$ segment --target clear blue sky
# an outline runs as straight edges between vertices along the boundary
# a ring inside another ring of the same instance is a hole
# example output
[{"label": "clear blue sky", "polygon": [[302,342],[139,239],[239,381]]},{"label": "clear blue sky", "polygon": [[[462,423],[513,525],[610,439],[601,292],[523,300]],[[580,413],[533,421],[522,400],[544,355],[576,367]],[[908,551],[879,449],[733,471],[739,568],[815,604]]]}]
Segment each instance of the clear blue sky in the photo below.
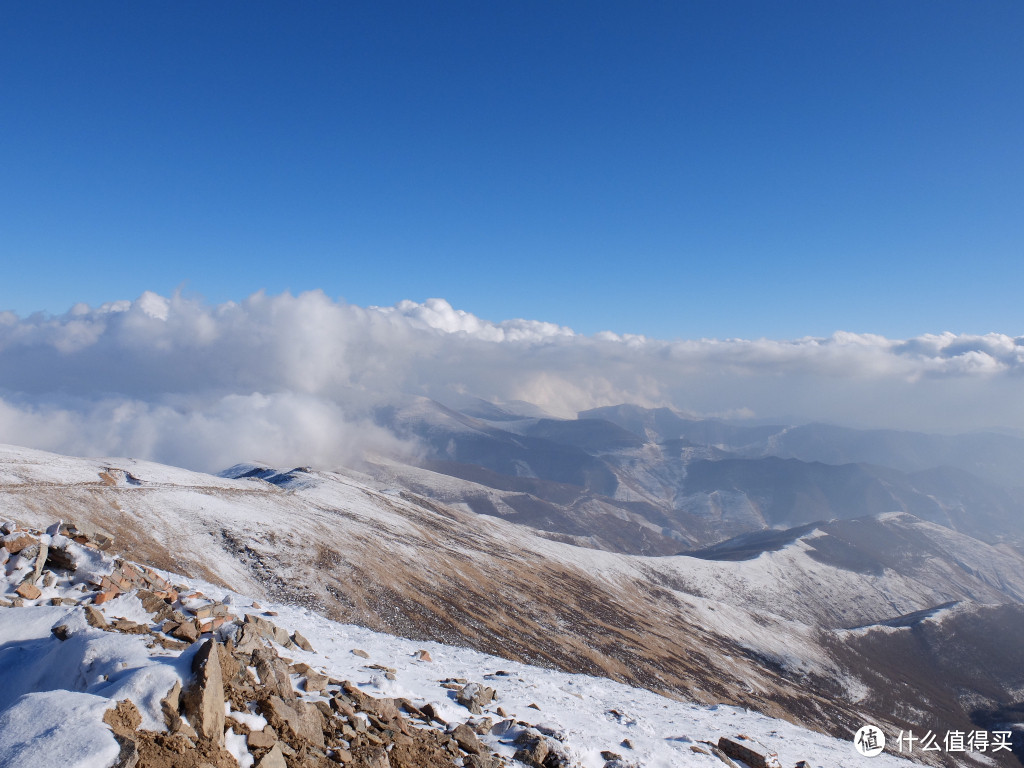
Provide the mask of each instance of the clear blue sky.
[{"label": "clear blue sky", "polygon": [[1018,0],[775,2],[230,2],[4,2],[0,12],[0,310],[63,312],[78,300],[94,304],[179,287],[215,302],[267,291],[319,289],[362,306],[438,296],[488,319],[528,317],[566,324],[586,333],[604,329],[666,337],[790,337],[844,330],[903,336],[935,331],[1024,333],[1024,4]]}]

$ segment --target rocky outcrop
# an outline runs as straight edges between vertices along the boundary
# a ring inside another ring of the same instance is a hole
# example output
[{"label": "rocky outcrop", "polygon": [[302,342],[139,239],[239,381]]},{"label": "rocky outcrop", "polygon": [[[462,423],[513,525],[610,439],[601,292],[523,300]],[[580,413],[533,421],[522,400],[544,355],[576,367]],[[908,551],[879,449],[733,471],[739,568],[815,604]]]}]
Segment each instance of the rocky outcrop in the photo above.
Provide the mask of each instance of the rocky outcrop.
[{"label": "rocky outcrop", "polygon": [[181,700],[182,711],[199,736],[221,746],[224,742],[225,713],[224,706],[225,695],[219,655],[216,642],[211,638],[203,642],[193,659],[192,670],[195,678],[185,690]]}]

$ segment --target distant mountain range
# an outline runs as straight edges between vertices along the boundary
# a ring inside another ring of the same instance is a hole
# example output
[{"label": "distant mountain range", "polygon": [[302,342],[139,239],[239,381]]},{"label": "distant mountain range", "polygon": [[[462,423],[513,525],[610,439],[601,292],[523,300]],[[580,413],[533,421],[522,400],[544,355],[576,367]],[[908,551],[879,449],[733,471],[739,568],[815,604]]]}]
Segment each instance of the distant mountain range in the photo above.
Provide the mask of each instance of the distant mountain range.
[{"label": "distant mountain range", "polygon": [[377,456],[354,468],[280,467],[242,463],[214,476],[126,459],[81,460],[12,447],[0,449],[0,503],[5,515],[40,528],[58,517],[108,529],[134,559],[252,595],[301,605],[330,617],[411,638],[459,644],[520,661],[594,674],[705,704],[732,703],[846,739],[866,720],[894,735],[902,729],[1014,729],[1015,755],[914,755],[935,765],[1018,765],[1024,755],[1019,724],[1024,706],[1024,494],[1017,484],[995,482],[1024,442],[1004,435],[937,436],[848,430],[812,425],[790,428],[688,419],[669,410],[621,406],[582,413],[578,419],[556,420],[525,404],[461,403],[458,410],[420,397],[378,411],[376,420],[415,448],[415,459]]},{"label": "distant mountain range", "polygon": [[[996,433],[949,436],[889,431],[861,431],[824,425],[782,426],[742,426],[718,420],[690,420],[670,410],[625,405],[582,412],[576,420],[558,420],[480,402],[455,410],[424,398],[377,412],[378,421],[402,437],[415,439],[425,452],[419,466],[432,475],[387,470],[417,492],[463,503],[475,511],[526,524],[583,545],[623,552],[663,555],[697,549],[742,533],[901,510],[987,541],[1020,547],[1024,541],[1024,488],[1019,481],[1024,463],[1024,440]],[[440,476],[456,477],[461,483],[441,481]]]}]

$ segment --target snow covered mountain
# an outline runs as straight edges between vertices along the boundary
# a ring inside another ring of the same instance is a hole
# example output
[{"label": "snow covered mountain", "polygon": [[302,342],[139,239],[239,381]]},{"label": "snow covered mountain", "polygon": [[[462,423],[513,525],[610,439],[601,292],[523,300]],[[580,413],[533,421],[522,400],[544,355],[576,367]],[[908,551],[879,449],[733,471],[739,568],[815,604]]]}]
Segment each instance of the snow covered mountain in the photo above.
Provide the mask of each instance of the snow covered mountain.
[{"label": "snow covered mountain", "polygon": [[[1006,543],[991,544],[910,514],[890,512],[781,530],[758,530],[683,555],[652,557],[578,546],[572,538],[482,513],[464,500],[467,489],[485,486],[425,468],[378,461],[369,474],[239,465],[218,477],[125,459],[76,459],[11,447],[0,449],[0,510],[21,523],[44,528],[58,518],[107,529],[132,559],[225,589],[415,641],[447,643],[527,664],[593,675],[706,706],[735,705],[846,740],[864,722],[874,722],[894,736],[901,730],[969,730],[1013,721],[1024,685],[1019,644],[1012,641],[1024,630],[1024,558]],[[927,753],[913,758],[947,765],[1013,763],[1006,755]],[[480,433],[475,422],[459,422],[471,435]],[[411,484],[430,489],[431,497],[408,490]]]},{"label": "snow covered mountain", "polygon": [[[520,664],[463,648],[407,640],[332,621],[295,605],[259,602],[208,583],[150,569],[94,550],[91,541],[56,523],[48,534],[7,524],[5,544],[15,551],[0,588],[0,761],[5,768],[60,765],[66,768],[232,768],[324,768],[340,764],[354,768],[487,768],[515,765],[542,768],[608,768],[737,765],[741,756],[764,765],[855,766],[859,760],[849,740],[831,739],[787,722],[734,707],[689,704],[604,679]],[[35,591],[26,590],[25,573],[42,564]],[[875,764],[895,768],[907,762],[885,755]]]},{"label": "snow covered mountain", "polygon": [[[696,549],[745,533],[901,510],[991,543],[1005,542],[1024,552],[1024,494],[1019,479],[1024,460],[1024,441],[1002,435],[937,436],[909,433],[845,430],[815,425],[802,427],[740,426],[714,420],[686,419],[670,410],[620,406],[581,413],[578,419],[560,420],[507,412],[491,404],[475,403],[460,412],[421,397],[378,413],[378,422],[405,438],[418,441],[424,455],[418,466],[432,471],[434,477],[391,466],[386,476],[421,494],[464,503],[472,509],[562,535],[579,544],[613,551],[661,555]],[[439,483],[435,475],[446,475],[465,482]],[[996,484],[988,476],[996,476],[1014,483]]]}]

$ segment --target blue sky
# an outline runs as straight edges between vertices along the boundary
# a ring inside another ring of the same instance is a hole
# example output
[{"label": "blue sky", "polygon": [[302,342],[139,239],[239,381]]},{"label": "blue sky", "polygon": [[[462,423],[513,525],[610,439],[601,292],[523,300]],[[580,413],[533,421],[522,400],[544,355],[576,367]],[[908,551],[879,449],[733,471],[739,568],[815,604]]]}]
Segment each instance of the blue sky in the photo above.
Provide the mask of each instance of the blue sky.
[{"label": "blue sky", "polygon": [[0,16],[0,310],[61,312],[80,300],[91,304],[183,289],[214,303],[254,293],[314,290],[364,306],[444,296],[454,306],[494,320],[523,317],[561,323],[588,334],[605,329],[669,338],[825,335],[839,329],[904,337],[929,332],[1024,334],[1020,292],[1024,275],[1024,3],[905,2],[506,3],[3,3]]}]

